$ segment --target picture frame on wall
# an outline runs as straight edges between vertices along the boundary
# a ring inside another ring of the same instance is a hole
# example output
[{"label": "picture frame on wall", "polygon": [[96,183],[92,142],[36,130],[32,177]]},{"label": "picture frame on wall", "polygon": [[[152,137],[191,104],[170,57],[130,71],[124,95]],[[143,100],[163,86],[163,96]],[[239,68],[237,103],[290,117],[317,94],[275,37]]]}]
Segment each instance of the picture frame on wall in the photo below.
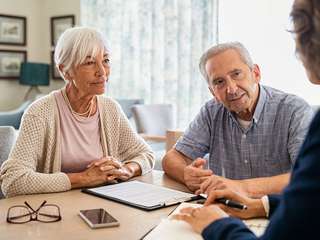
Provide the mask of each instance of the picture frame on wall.
[{"label": "picture frame on wall", "polygon": [[20,75],[20,67],[22,62],[26,62],[27,60],[27,52],[25,51],[11,50],[0,50],[0,79],[19,79]]},{"label": "picture frame on wall", "polygon": [[66,16],[61,16],[51,17],[51,45],[54,46],[56,45],[58,39],[63,32],[67,29],[74,26],[75,24],[75,16],[73,15],[64,15]]},{"label": "picture frame on wall", "polygon": [[59,72],[55,64],[54,59],[54,51],[51,51],[51,75],[52,79],[61,80],[62,80],[62,77],[61,77]]},{"label": "picture frame on wall", "polygon": [[27,36],[26,30],[27,32],[26,25],[26,17],[19,16],[7,15],[0,14],[0,44],[11,45],[18,45],[25,46],[26,44],[26,34]]}]

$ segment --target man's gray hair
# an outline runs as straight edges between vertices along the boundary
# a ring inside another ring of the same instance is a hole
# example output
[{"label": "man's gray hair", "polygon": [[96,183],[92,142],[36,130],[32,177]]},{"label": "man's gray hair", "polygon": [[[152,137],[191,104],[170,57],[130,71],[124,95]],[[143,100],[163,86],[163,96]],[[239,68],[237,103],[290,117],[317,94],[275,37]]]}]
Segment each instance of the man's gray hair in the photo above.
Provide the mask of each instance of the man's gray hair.
[{"label": "man's gray hair", "polygon": [[210,48],[201,56],[199,66],[200,71],[204,78],[206,79],[207,83],[209,83],[209,79],[208,75],[206,71],[206,64],[209,59],[227,50],[228,50],[232,49],[237,51],[238,52],[241,59],[250,69],[252,69],[254,65],[250,55],[248,51],[244,46],[244,45],[239,42],[230,42],[226,43],[222,43],[214,46]]},{"label": "man's gray hair", "polygon": [[[106,40],[101,32],[94,28],[88,27],[74,27],[68,29],[62,33],[57,42],[55,49],[54,57],[55,63],[57,67],[62,63],[64,73],[65,73],[71,70],[75,67],[85,62],[86,58],[89,56],[93,58],[102,51],[109,53],[107,41]],[[64,74],[63,74],[58,67],[61,76],[64,78]]]}]

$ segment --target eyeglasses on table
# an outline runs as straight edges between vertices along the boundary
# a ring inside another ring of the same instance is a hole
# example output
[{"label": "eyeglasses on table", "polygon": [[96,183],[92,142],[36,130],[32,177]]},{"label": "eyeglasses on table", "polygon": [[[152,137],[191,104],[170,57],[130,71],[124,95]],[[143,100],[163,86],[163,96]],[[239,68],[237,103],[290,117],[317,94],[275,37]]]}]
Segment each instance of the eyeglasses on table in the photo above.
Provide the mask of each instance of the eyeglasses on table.
[{"label": "eyeglasses on table", "polygon": [[61,220],[62,219],[59,206],[55,204],[47,204],[47,203],[46,199],[35,211],[25,200],[24,204],[26,205],[16,205],[9,208],[7,214],[7,222],[10,223],[18,224],[25,223],[32,221],[37,221],[47,223],[56,222]]}]

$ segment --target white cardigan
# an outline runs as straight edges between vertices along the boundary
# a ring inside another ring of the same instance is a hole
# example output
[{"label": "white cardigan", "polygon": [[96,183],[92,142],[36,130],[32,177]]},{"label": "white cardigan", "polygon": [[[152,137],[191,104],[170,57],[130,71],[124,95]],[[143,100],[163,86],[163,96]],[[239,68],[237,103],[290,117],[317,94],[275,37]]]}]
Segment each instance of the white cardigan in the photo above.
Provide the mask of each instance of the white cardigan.
[{"label": "white cardigan", "polygon": [[[24,194],[42,193],[66,191],[71,189],[71,184],[67,175],[61,172],[61,163],[59,115],[55,98],[53,92],[52,93],[38,100],[31,105],[23,116],[19,135],[15,145],[12,150],[7,161],[5,161],[1,167],[0,176],[1,187],[4,194],[8,197]],[[111,99],[103,96],[98,96],[98,104],[100,116],[102,147],[105,156],[112,156],[125,163],[130,162],[136,162],[141,168],[143,174],[151,171],[154,165],[154,156],[150,148],[138,134],[132,130],[126,117],[118,104]]]}]

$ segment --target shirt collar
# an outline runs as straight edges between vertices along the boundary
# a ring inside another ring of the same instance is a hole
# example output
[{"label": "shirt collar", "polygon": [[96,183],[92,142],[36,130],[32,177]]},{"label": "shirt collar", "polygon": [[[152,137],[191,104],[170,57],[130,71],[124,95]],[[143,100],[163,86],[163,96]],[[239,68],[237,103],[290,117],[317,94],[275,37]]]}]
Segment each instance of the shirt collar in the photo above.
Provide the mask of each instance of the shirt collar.
[{"label": "shirt collar", "polygon": [[267,95],[265,90],[264,87],[259,84],[259,93],[258,100],[253,117],[254,122],[257,124],[259,120],[264,106],[266,101]]},{"label": "shirt collar", "polygon": [[[253,120],[255,124],[257,124],[259,120],[264,106],[267,98],[267,95],[265,90],[264,87],[259,84],[258,83],[259,91],[258,101],[257,103],[253,117]],[[229,116],[231,116],[234,121],[238,124],[237,119],[236,121],[236,116],[234,114],[227,110],[229,112]]]}]

